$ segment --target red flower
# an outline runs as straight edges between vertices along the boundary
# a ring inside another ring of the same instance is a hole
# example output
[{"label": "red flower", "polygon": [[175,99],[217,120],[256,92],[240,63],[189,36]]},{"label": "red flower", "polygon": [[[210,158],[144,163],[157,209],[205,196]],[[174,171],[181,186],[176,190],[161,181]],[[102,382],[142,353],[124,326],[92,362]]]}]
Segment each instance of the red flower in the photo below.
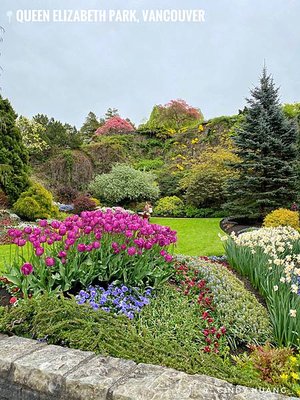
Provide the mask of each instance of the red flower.
[{"label": "red flower", "polygon": [[202,313],[202,317],[203,319],[207,319],[209,317],[209,313],[210,312],[206,311]]},{"label": "red flower", "polygon": [[16,303],[18,299],[15,297],[11,297],[9,303],[12,304]]},{"label": "red flower", "polygon": [[211,352],[211,348],[209,346],[205,346],[203,350],[204,352],[209,353]]},{"label": "red flower", "polygon": [[223,325],[220,329],[221,333],[224,334],[226,333],[226,329]]}]

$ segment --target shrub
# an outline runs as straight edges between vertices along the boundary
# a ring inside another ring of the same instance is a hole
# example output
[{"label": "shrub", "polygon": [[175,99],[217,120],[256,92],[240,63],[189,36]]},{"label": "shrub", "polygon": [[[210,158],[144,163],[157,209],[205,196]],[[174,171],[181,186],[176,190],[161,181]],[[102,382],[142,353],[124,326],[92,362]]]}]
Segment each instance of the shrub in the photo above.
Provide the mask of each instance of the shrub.
[{"label": "shrub", "polygon": [[61,185],[56,188],[56,191],[55,191],[59,201],[64,203],[65,202],[69,204],[73,202],[73,201],[78,195],[78,191],[74,188],[70,186]]},{"label": "shrub", "polygon": [[184,205],[182,200],[176,196],[167,196],[169,197],[164,197],[159,200],[156,205],[154,209],[154,211],[155,215],[160,216],[182,216],[184,213],[183,208],[184,210]]},{"label": "shrub", "polygon": [[96,205],[96,207],[100,207],[101,203],[100,202],[97,198],[91,197],[89,198],[94,201]]},{"label": "shrub", "polygon": [[112,135],[99,135],[94,137],[94,141],[84,147],[84,150],[88,156],[92,158],[95,174],[109,173],[113,165],[117,163],[131,163],[140,158],[141,158],[141,149],[139,146],[142,139],[141,137],[134,134],[119,135],[116,134]]},{"label": "shrub", "polygon": [[84,195],[81,195],[76,198],[73,203],[74,207],[74,212],[75,214],[79,214],[83,211],[90,211],[95,210],[95,209],[97,206],[96,201],[92,198],[88,196]]},{"label": "shrub", "polygon": [[158,187],[155,181],[155,176],[148,172],[144,172],[136,170],[127,165],[119,164],[114,166],[113,167],[111,173],[98,175],[89,186],[90,192],[97,198],[111,205],[121,204],[126,204],[131,201],[154,200],[158,197],[159,193]]},{"label": "shrub", "polygon": [[1,190],[0,191],[0,209],[5,209],[9,207],[9,199],[7,195]]},{"label": "shrub", "polygon": [[158,182],[161,194],[163,197],[168,196],[177,196],[181,194],[180,184],[179,183],[183,175],[182,172],[179,172],[175,173],[170,170],[166,169],[164,169],[158,173]]},{"label": "shrub", "polygon": [[210,208],[198,208],[194,206],[190,205],[189,205],[185,207],[185,213],[186,217],[191,218],[204,218],[213,217],[215,212],[215,210]]},{"label": "shrub", "polygon": [[229,167],[229,164],[233,164],[236,160],[236,156],[229,150],[219,146],[214,148],[207,148],[205,152],[202,152],[196,163],[194,163],[181,180],[180,183],[181,188],[185,190],[185,198],[188,203],[197,207],[206,208],[210,207],[219,208],[224,203],[225,197],[225,189],[228,179],[235,175],[234,169]]},{"label": "shrub", "polygon": [[154,159],[144,159],[140,160],[134,164],[134,167],[139,170],[149,171],[151,170],[155,170],[160,168],[164,165],[164,161],[158,158]]},{"label": "shrub", "polygon": [[59,186],[71,187],[77,191],[85,190],[88,183],[92,178],[94,173],[93,164],[89,156],[80,150],[65,150],[49,160],[43,168],[44,175],[48,178],[55,189]]},{"label": "shrub", "polygon": [[258,343],[263,344],[267,341],[272,339],[272,330],[270,320],[267,311],[258,301],[253,294],[246,290],[242,282],[231,272],[225,267],[217,263],[206,262],[195,257],[177,256],[176,258],[181,265],[186,266],[192,271],[197,271],[199,276],[206,280],[207,284],[213,295],[216,306],[216,311],[219,319],[226,327],[228,340],[231,346],[235,348],[238,344]]},{"label": "shrub", "polygon": [[58,209],[53,203],[53,198],[51,193],[47,190],[40,184],[35,182],[29,188],[29,189],[23,192],[17,201],[13,206],[14,211],[22,218],[26,220],[34,220],[42,218],[46,219],[57,216]]},{"label": "shrub", "polygon": [[[167,248],[176,241],[176,232],[167,227],[151,224],[135,214],[131,214],[121,209],[108,209],[104,211],[100,210],[82,212],[80,217],[76,215],[69,216],[64,222],[54,221],[49,223],[45,220],[39,221],[39,228],[10,229],[8,232],[19,251],[9,265],[9,273],[5,275],[10,282],[20,288],[24,296],[31,293],[66,291],[80,287],[86,288],[89,284],[108,283],[118,280],[131,287],[148,285],[156,287],[169,278],[171,271],[170,263],[173,257],[166,252]],[[22,249],[26,248],[26,254]]]},{"label": "shrub", "polygon": [[240,357],[235,357],[236,362],[243,367],[246,363],[251,363],[256,370],[259,371],[261,378],[265,381],[275,384],[282,384],[282,380],[281,376],[288,371],[288,367],[289,361],[293,353],[290,348],[275,348],[268,343],[264,346],[250,346],[251,351],[250,355],[244,355]]},{"label": "shrub", "polygon": [[269,213],[265,218],[263,224],[264,227],[290,226],[295,229],[299,229],[300,225],[299,220],[299,212],[286,209],[280,208]]}]

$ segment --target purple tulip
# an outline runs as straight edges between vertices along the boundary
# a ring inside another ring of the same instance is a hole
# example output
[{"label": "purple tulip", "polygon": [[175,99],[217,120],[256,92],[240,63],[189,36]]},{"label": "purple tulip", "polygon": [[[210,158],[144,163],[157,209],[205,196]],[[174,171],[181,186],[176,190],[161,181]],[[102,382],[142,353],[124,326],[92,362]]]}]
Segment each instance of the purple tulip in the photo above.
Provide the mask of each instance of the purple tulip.
[{"label": "purple tulip", "polygon": [[42,230],[38,228],[34,228],[33,232],[35,236],[36,235],[40,235],[41,231]]},{"label": "purple tulip", "polygon": [[40,220],[39,222],[39,226],[42,227],[47,227],[48,223],[47,220]]},{"label": "purple tulip", "polygon": [[44,251],[44,248],[41,247],[37,247],[35,252],[36,256],[41,257],[39,256],[43,255]]},{"label": "purple tulip", "polygon": [[47,237],[44,235],[42,235],[42,237],[41,235],[39,239],[41,243],[45,243],[47,241]]},{"label": "purple tulip", "polygon": [[20,269],[23,275],[28,276],[26,275],[30,275],[33,271],[33,266],[29,263],[24,263]]},{"label": "purple tulip", "polygon": [[32,228],[28,226],[24,228],[24,232],[27,234],[31,234],[32,232]]},{"label": "purple tulip", "polygon": [[46,257],[45,262],[47,266],[47,267],[51,267],[55,265],[55,259],[52,257]]},{"label": "purple tulip", "polygon": [[51,227],[55,229],[59,229],[60,225],[60,222],[59,221],[55,221],[55,220],[51,222]]},{"label": "purple tulip", "polygon": [[77,249],[79,252],[84,252],[86,249],[86,245],[84,244],[78,244]]},{"label": "purple tulip", "polygon": [[19,238],[18,241],[17,245],[20,247],[24,246],[27,242],[25,241],[27,240],[23,239]]},{"label": "purple tulip", "polygon": [[173,259],[172,255],[168,254],[166,254],[165,257],[164,256],[166,262],[171,262]]},{"label": "purple tulip", "polygon": [[134,247],[129,247],[127,250],[128,255],[132,256],[136,254],[136,248]]}]

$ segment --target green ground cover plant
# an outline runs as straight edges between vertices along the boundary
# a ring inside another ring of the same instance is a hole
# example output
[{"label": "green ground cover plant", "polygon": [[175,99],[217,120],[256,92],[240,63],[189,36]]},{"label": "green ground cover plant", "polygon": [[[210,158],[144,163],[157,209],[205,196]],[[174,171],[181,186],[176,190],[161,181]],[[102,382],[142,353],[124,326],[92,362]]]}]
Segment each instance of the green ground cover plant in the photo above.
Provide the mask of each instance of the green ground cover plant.
[{"label": "green ground cover plant", "polygon": [[[179,324],[175,330],[173,325],[163,321],[159,313],[160,306],[157,302],[173,298],[169,310],[164,310],[164,315],[172,316],[173,323],[182,320],[182,316],[188,309],[188,315],[191,315],[189,302],[177,302],[175,293],[165,290],[153,305],[151,309],[145,309],[147,314],[134,322],[123,316],[115,316],[100,310],[96,312],[90,307],[77,304],[74,299],[50,297],[46,295],[22,301],[17,307],[5,308],[0,308],[0,331],[13,333],[18,335],[46,341],[52,344],[57,344],[94,352],[98,354],[131,359],[138,362],[158,364],[184,371],[188,373],[197,373],[211,375],[233,383],[267,388],[271,386],[261,380],[253,368],[242,368],[234,366],[229,358],[225,358],[213,353],[207,354],[200,351],[196,343],[190,342],[184,337],[189,327],[193,326],[194,319],[188,323],[183,332]],[[195,335],[195,326],[189,336]],[[17,319],[21,324],[13,324]],[[168,302],[164,305],[168,309]],[[169,336],[164,332],[169,331]]]}]

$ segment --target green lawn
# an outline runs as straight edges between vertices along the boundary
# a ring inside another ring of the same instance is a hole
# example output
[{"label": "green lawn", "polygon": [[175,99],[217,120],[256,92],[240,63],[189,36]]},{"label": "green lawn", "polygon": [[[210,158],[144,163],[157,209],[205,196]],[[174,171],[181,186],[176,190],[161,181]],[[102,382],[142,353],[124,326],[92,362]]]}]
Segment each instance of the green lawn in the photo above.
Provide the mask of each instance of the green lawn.
[{"label": "green lawn", "polygon": [[0,272],[3,269],[4,265],[4,259],[9,260],[10,256],[10,245],[0,245]]},{"label": "green lawn", "polygon": [[224,254],[223,244],[218,236],[219,233],[224,234],[224,233],[219,226],[220,218],[151,218],[152,223],[169,226],[178,232],[178,241],[175,252],[179,254],[202,256],[215,255],[220,255]]}]

